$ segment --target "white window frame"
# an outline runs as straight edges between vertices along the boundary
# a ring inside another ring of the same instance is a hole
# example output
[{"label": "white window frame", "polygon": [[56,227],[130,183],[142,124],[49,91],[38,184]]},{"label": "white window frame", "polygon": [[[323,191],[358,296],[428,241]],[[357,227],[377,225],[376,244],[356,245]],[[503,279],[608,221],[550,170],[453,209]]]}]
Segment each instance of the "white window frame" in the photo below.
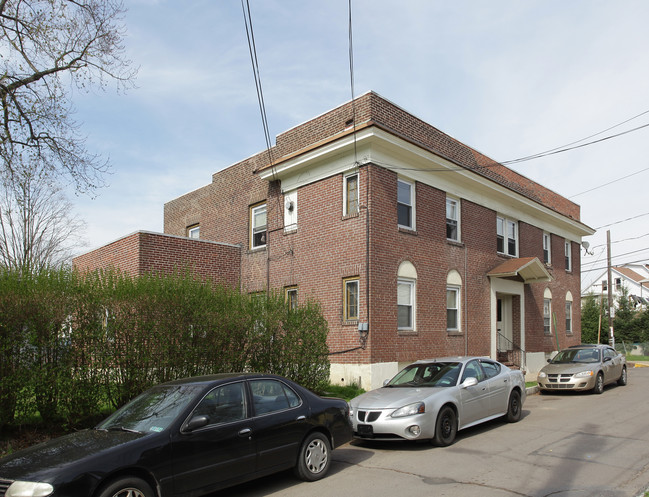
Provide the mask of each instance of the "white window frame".
[{"label": "white window frame", "polygon": [[[398,226],[407,229],[412,230],[416,230],[415,215],[415,183],[399,178],[397,180],[397,214]],[[399,223],[399,208],[402,204],[409,208],[409,218],[410,225],[406,225]],[[410,193],[408,203],[399,200],[399,184],[408,185]]]},{"label": "white window frame", "polygon": [[544,263],[551,266],[551,237],[550,233],[543,232],[543,253]]},{"label": "white window frame", "polygon": [[[460,201],[455,198],[447,196],[446,199],[446,236],[448,240],[459,242],[461,239],[460,230],[461,224],[460,205]],[[449,221],[455,222],[455,237],[449,237]],[[449,217],[449,212],[450,210],[455,212],[455,217]],[[450,206],[453,209],[449,209]]]},{"label": "white window frame", "polygon": [[187,228],[187,237],[193,239],[200,239],[200,225],[196,224],[198,225],[193,225]]},{"label": "white window frame", "polygon": [[543,301],[543,309],[544,331],[544,335],[552,335],[552,299],[545,297]]},{"label": "white window frame", "polygon": [[292,286],[288,287],[285,287],[285,299],[289,308],[289,310],[293,310],[297,309],[298,303],[298,290],[297,286]]},{"label": "white window frame", "polygon": [[[267,212],[267,205],[264,201],[264,203],[258,204],[250,207],[250,246],[252,250],[264,248],[266,246],[267,242],[268,231],[267,227],[268,223]],[[256,215],[263,210],[266,218],[266,224],[258,226],[255,225]],[[264,232],[263,243],[255,244],[255,235],[261,233]]]},{"label": "white window frame", "polygon": [[[447,331],[455,332],[460,331],[461,301],[461,288],[456,286],[447,286],[446,291],[446,299],[447,321]],[[449,326],[449,311],[455,311],[455,326]],[[449,293],[452,293],[454,296],[454,307],[449,307]]]},{"label": "white window frame", "polygon": [[292,190],[294,191],[284,193],[284,231],[289,232],[296,231],[298,226],[297,212],[298,204],[298,194],[297,190]]},{"label": "white window frame", "polygon": [[[360,285],[358,277],[343,278],[343,321],[358,321],[360,312]],[[355,287],[355,307],[356,315],[350,313],[350,309],[349,288],[353,286]]]},{"label": "white window frame", "polygon": [[[502,216],[497,216],[497,242],[502,238],[502,249],[501,251],[497,245],[497,252],[514,257],[517,257],[518,251],[518,222]],[[514,242],[513,252],[510,252],[510,240]],[[513,232],[513,238],[510,237],[511,233],[510,228]]]},{"label": "white window frame", "polygon": [[[416,329],[416,280],[400,278],[397,281],[397,327],[399,331],[412,331]],[[399,323],[399,308],[406,307],[410,308],[410,322],[403,326]],[[400,302],[400,289],[402,289],[407,287],[407,298],[408,302]]]},{"label": "white window frame", "polygon": [[564,245],[566,270],[568,272],[572,271],[572,245],[571,241],[567,240],[566,240]]},{"label": "white window frame", "polygon": [[[355,215],[359,213],[359,209],[360,205],[359,200],[359,176],[358,171],[350,174],[345,175],[343,181],[343,215],[346,216]],[[351,180],[355,180],[356,209],[350,208],[349,199],[349,183]]]},{"label": "white window frame", "polygon": [[572,309],[572,301],[570,300],[566,300],[565,308],[566,318],[566,333],[568,334],[573,334],[572,325],[573,314]]}]

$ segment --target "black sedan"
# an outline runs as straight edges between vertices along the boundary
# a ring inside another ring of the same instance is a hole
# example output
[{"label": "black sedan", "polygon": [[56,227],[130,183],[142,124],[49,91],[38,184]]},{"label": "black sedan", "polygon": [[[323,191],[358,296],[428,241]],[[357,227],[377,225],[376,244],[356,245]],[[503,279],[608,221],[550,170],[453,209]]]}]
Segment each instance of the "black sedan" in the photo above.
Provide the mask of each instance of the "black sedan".
[{"label": "black sedan", "polygon": [[289,380],[275,375],[251,374],[221,374],[178,380],[155,386],[129,402],[92,430],[79,431],[12,454],[0,460],[0,497],[86,497],[144,497],[197,496],[292,467],[298,477],[307,481],[316,481],[326,474],[331,462],[331,450],[352,438],[348,404],[344,400],[320,397]]}]

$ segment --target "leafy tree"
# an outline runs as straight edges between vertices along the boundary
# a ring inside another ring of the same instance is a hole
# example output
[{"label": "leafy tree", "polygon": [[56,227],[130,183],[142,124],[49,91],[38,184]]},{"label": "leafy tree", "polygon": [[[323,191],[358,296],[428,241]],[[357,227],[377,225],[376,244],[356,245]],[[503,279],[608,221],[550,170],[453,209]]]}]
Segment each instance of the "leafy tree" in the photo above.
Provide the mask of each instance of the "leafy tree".
[{"label": "leafy tree", "polygon": [[617,306],[613,323],[616,342],[622,341],[627,342],[634,342],[638,340],[638,335],[636,331],[637,325],[635,322],[635,317],[636,313],[631,304],[628,294],[628,290],[626,287],[622,287],[620,295],[617,300]]},{"label": "leafy tree", "polygon": [[124,10],[120,0],[0,0],[0,156],[3,162],[1,172],[8,179],[23,168],[31,169],[31,165],[37,164],[48,174],[68,177],[79,191],[91,191],[98,186],[107,163],[86,150],[84,137],[79,134],[78,125],[72,117],[74,110],[70,99],[71,89],[86,91],[93,87],[105,88],[109,81],[115,81],[120,88],[132,85],[135,75],[130,62],[123,58],[124,48],[122,44],[123,29],[121,23]]},{"label": "leafy tree", "polygon": [[35,169],[16,172],[13,181],[5,181],[0,184],[0,265],[8,269],[31,272],[37,272],[49,267],[57,267],[68,261],[72,255],[72,248],[82,245],[82,232],[85,224],[72,213],[72,206],[63,193],[60,187],[43,172]]},{"label": "leafy tree", "polygon": [[583,343],[597,343],[600,332],[600,316],[602,312],[600,303],[596,295],[591,294],[582,299],[581,318],[581,334]]}]

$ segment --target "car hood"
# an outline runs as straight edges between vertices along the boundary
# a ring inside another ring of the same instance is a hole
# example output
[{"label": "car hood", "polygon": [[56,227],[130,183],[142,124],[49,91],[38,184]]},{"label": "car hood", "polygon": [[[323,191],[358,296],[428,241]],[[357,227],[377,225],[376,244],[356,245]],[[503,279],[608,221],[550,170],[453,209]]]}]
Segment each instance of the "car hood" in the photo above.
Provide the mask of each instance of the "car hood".
[{"label": "car hood", "polygon": [[574,374],[582,371],[591,370],[595,370],[599,369],[599,365],[596,363],[592,363],[588,364],[584,363],[558,363],[556,364],[549,364],[542,368],[541,372],[548,374]]},{"label": "car hood", "polygon": [[113,451],[118,447],[126,448],[145,436],[145,434],[115,431],[83,430],[38,444],[23,450],[18,451],[0,460],[0,478],[36,481],[52,482],[53,475],[59,473],[67,467],[74,465],[84,459],[98,458]]},{"label": "car hood", "polygon": [[361,409],[382,409],[399,408],[409,404],[427,399],[448,389],[448,387],[415,388],[393,387],[384,387],[363,394],[351,400],[350,403],[354,408]]}]

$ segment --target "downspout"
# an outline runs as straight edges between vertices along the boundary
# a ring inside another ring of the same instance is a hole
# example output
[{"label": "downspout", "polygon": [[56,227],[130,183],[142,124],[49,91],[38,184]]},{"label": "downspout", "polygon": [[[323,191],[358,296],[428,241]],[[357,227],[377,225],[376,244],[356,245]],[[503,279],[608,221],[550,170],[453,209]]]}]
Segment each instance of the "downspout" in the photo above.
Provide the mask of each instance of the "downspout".
[{"label": "downspout", "polygon": [[464,302],[463,311],[465,326],[464,330],[465,342],[465,350],[464,355],[468,357],[468,315],[467,311],[468,307],[468,295],[467,297],[468,289],[468,272],[467,255],[468,249],[465,242],[464,249],[465,252],[464,261],[465,265],[464,272]]},{"label": "downspout", "polygon": [[[370,328],[370,292],[370,217],[369,194],[371,182],[371,168],[369,164],[366,164],[367,171],[366,202],[366,299],[367,315],[368,331]],[[364,343],[362,348],[366,348],[366,343]],[[366,341],[369,337],[369,332],[366,339]]]}]

